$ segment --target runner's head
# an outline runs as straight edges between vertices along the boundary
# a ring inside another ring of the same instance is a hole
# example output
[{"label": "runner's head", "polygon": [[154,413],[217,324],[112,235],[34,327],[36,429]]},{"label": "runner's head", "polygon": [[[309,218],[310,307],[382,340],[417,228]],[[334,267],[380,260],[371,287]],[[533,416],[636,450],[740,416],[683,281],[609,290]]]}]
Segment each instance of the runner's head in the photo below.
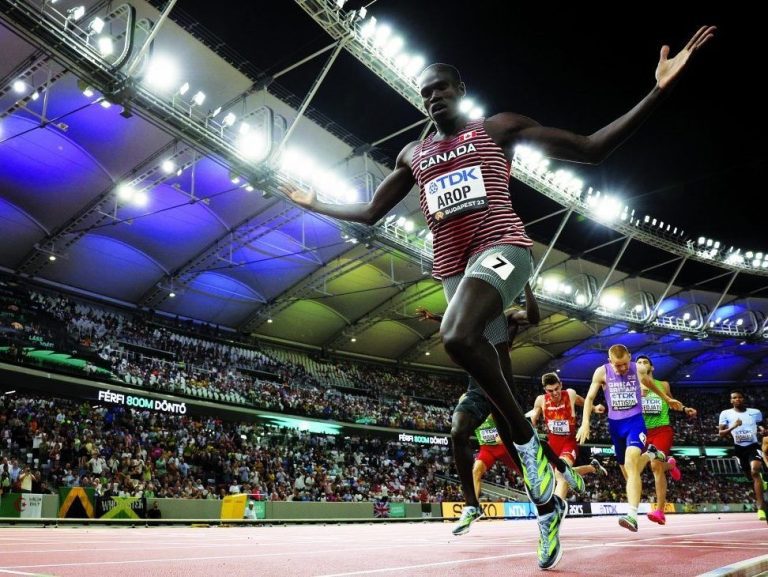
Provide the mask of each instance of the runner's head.
[{"label": "runner's head", "polygon": [[653,364],[650,358],[646,355],[638,355],[635,362],[639,367],[643,367],[648,374],[652,376],[653,370]]},{"label": "runner's head", "polygon": [[733,390],[730,395],[730,402],[734,409],[739,409],[739,410],[743,409],[745,405],[746,397],[744,393],[740,390]]},{"label": "runner's head", "polygon": [[441,63],[434,63],[425,68],[419,75],[418,83],[424,107],[431,119],[438,124],[452,119],[460,115],[459,106],[461,100],[466,94],[466,87],[461,78],[459,71],[452,65]]},{"label": "runner's head", "polygon": [[629,369],[631,358],[631,354],[625,345],[621,344],[615,344],[609,348],[609,361],[618,375],[625,375]]},{"label": "runner's head", "polygon": [[560,401],[562,390],[562,384],[557,373],[553,372],[542,375],[541,381],[542,379],[542,385],[546,393],[550,394],[551,398],[556,402]]}]

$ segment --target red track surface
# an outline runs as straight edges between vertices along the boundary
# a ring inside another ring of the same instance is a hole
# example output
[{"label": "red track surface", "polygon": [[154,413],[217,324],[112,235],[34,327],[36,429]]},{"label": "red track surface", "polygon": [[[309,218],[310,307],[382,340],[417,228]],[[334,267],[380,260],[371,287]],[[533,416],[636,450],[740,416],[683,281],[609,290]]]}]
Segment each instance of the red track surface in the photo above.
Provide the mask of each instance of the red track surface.
[{"label": "red track surface", "polygon": [[[407,523],[332,525],[268,526],[241,528],[205,528],[167,527],[145,528],[83,527],[36,528],[16,527],[0,528],[0,575],[45,575],[79,577],[178,576],[190,577],[313,576],[381,575],[446,577],[454,575],[488,576],[541,575],[536,563],[536,524],[532,521],[484,521],[477,522],[466,536],[452,537],[449,523]],[[666,527],[640,519],[640,531],[632,534],[618,526],[616,517],[568,518],[562,527],[563,559],[551,574],[564,575],[624,576],[628,575],[677,577],[692,576],[729,564],[765,554],[768,549],[768,526],[753,514],[668,515]]]}]

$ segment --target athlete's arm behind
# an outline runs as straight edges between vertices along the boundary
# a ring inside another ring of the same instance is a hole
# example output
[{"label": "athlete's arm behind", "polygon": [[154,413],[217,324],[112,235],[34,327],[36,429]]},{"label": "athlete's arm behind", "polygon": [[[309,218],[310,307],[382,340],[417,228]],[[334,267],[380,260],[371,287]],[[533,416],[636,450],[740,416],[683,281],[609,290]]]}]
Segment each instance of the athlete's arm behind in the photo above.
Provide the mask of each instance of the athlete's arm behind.
[{"label": "athlete's arm behind", "polygon": [[531,412],[531,422],[534,428],[537,428],[539,419],[543,412],[544,399],[544,395],[539,395],[536,399],[533,408]]},{"label": "athlete's arm behind", "polygon": [[663,385],[659,387],[654,380],[642,365],[637,365],[637,373],[642,385],[655,392],[660,397],[674,410],[679,411],[683,411],[683,404],[677,400],[672,398],[668,393],[669,387],[667,382],[666,389]]}]

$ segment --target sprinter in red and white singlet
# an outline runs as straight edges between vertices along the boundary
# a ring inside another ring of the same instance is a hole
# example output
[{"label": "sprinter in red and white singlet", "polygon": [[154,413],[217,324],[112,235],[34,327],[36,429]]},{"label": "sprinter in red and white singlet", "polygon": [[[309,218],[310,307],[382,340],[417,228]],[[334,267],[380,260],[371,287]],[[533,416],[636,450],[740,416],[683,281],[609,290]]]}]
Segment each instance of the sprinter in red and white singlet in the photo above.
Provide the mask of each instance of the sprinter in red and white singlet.
[{"label": "sprinter in red and white singlet", "polygon": [[[440,331],[445,349],[453,359],[473,377],[498,410],[497,428],[506,447],[516,447],[521,460],[526,489],[538,512],[539,533],[538,564],[541,569],[552,569],[562,557],[558,530],[565,508],[563,500],[554,495],[555,475],[533,430],[513,395],[503,373],[494,344],[506,338],[506,321],[503,312],[522,291],[532,272],[528,237],[508,198],[508,168],[517,145],[525,144],[539,148],[548,157],[583,163],[600,163],[642,124],[676,80],[692,54],[713,36],[714,27],[701,27],[680,52],[669,59],[669,46],[662,47],[652,90],[627,113],[590,135],[579,135],[566,130],[545,127],[520,114],[505,112],[472,122],[458,107],[467,90],[457,69],[447,64],[431,64],[419,76],[417,82],[425,109],[437,130],[423,142],[415,141],[405,146],[398,156],[394,170],[383,180],[368,203],[332,204],[319,201],[313,191],[286,187],[285,194],[298,204],[327,216],[373,225],[404,199],[418,180],[421,190],[421,205],[434,239],[434,275],[442,281],[448,302]],[[569,468],[562,471],[566,478],[578,475]]]}]

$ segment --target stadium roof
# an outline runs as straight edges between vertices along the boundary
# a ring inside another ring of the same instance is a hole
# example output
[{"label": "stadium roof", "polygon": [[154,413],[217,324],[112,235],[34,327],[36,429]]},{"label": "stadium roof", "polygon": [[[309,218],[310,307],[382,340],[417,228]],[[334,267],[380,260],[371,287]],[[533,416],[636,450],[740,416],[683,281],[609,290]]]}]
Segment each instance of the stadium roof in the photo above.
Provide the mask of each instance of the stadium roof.
[{"label": "stadium roof", "polygon": [[[225,34],[209,7],[199,21],[175,8],[154,41],[153,58],[166,55],[179,63],[178,81],[167,91],[116,82],[131,64],[116,66],[130,14],[105,2],[84,2],[87,12],[76,28],[62,6],[60,29],[30,26],[39,5],[31,0],[4,6],[0,24],[0,164],[0,268],[128,307],[142,307],[252,333],[260,338],[337,352],[441,368],[456,368],[440,346],[436,326],[417,320],[414,310],[420,305],[440,313],[446,305],[439,285],[429,277],[429,263],[420,252],[352,227],[304,212],[280,197],[274,169],[259,162],[259,152],[239,150],[241,121],[272,137],[266,148],[274,146],[295,117],[305,95],[298,87],[309,78],[308,92],[332,49],[277,80],[267,79],[333,42],[296,4],[286,2],[264,14],[244,13],[250,39],[282,59],[257,62],[260,49],[243,58],[243,31],[221,41],[205,27],[209,24]],[[667,328],[566,306],[541,283],[543,322],[523,332],[512,353],[515,372],[526,376],[557,368],[565,379],[587,380],[611,343],[620,342],[654,357],[658,375],[684,382],[768,382],[765,328],[768,301],[760,296],[768,277],[691,258],[670,285],[681,259],[667,250],[633,238],[619,256],[626,234],[575,214],[554,248],[543,260],[563,215],[560,203],[515,180],[511,193],[529,225],[544,278],[554,278],[560,287],[590,278],[604,291],[617,291],[628,301],[648,293],[659,317],[670,319]],[[338,170],[364,196],[385,174],[401,139],[416,139],[423,125],[385,142],[366,155],[359,154],[366,146],[425,117],[360,62],[342,51],[290,141],[320,165]],[[108,66],[98,60],[91,20],[113,14],[107,21],[118,47]],[[137,0],[134,56],[148,33],[141,19],[160,21],[159,9]],[[416,232],[423,228],[414,191],[391,215],[413,218]],[[704,219],[698,210],[698,226],[689,236],[728,234],[715,215]],[[679,208],[659,205],[653,214],[685,226],[694,221]],[[683,325],[698,318],[699,323],[732,323],[733,329],[704,335]],[[385,109],[390,120],[378,124],[366,119],[349,94],[358,90],[370,117]],[[578,169],[583,179],[622,181],[615,167],[606,173]],[[649,180],[651,187],[677,186],[660,167],[661,181]],[[688,170],[706,170],[707,154],[696,160],[689,159]],[[687,127],[673,124],[667,146],[681,146],[673,135]],[[647,156],[633,175],[655,169]],[[238,116],[231,127],[222,120],[229,110]],[[71,46],[51,39],[81,36]],[[206,94],[203,104],[191,103],[198,90]],[[704,115],[706,102],[695,105],[697,115]],[[183,81],[191,86],[185,95],[177,91]],[[745,223],[760,211],[743,211]],[[87,41],[93,46],[88,53],[76,44]],[[703,64],[690,74],[705,76]],[[748,235],[756,246],[765,238]],[[654,145],[638,134],[642,146]],[[23,6],[38,7],[24,15]]]}]

